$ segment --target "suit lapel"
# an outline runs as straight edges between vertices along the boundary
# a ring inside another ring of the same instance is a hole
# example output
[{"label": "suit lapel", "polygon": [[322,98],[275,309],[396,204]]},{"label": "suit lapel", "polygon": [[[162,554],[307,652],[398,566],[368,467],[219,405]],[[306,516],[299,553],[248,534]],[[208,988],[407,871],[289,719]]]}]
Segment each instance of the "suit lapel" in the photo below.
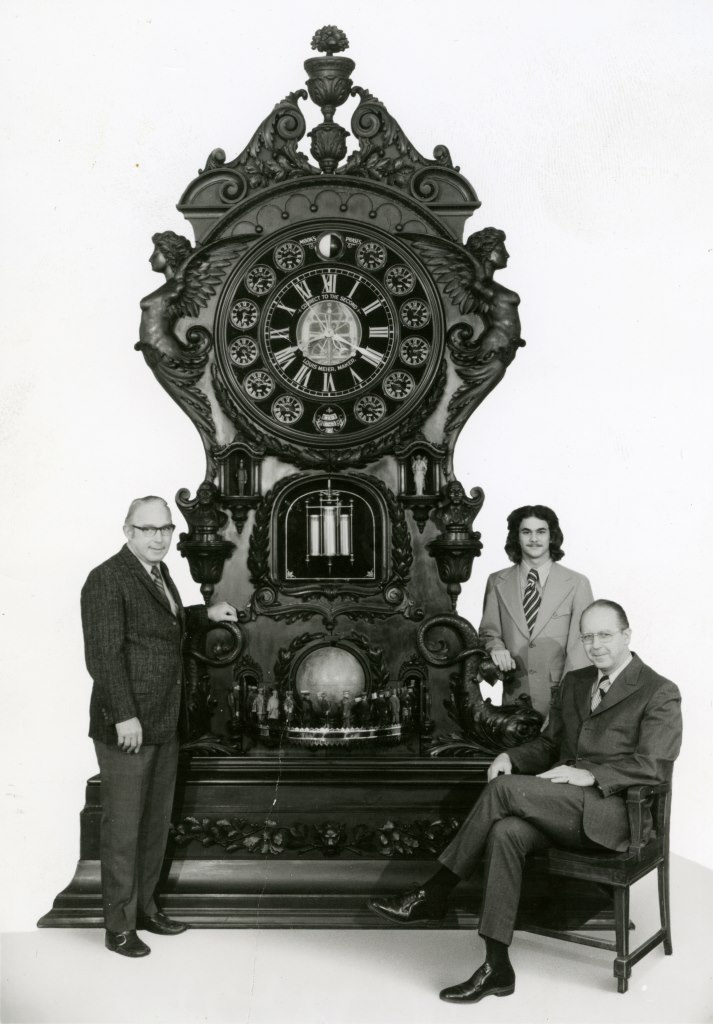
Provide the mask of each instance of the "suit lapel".
[{"label": "suit lapel", "polygon": [[496,584],[506,608],[518,628],[528,640],[530,636],[522,605],[522,596],[520,591],[519,570],[519,565],[514,565],[500,576]]},{"label": "suit lapel", "polygon": [[133,576],[144,586],[158,604],[172,615],[169,602],[165,595],[162,596],[157,586],[150,578],[148,573],[137,557],[130,550],[126,544],[121,550],[124,563]]},{"label": "suit lapel", "polygon": [[591,713],[593,717],[603,713],[610,709],[631,695],[638,687],[639,679],[643,664],[637,655],[633,655],[632,661],[615,680],[610,689],[604,696],[596,709]]},{"label": "suit lapel", "polygon": [[593,666],[586,670],[586,677],[579,680],[579,688],[576,693],[575,697],[575,701],[580,721],[588,717],[591,713],[591,695],[594,684],[597,677],[597,669]]},{"label": "suit lapel", "polygon": [[164,582],[171,594],[176,606],[177,617],[182,620],[183,618],[183,607],[179,593],[171,577],[167,566],[163,562],[161,568]]},{"label": "suit lapel", "polygon": [[555,563],[551,567],[542,595],[542,599],[532,635],[533,639],[540,633],[569,594],[573,588],[573,578],[569,572]]}]

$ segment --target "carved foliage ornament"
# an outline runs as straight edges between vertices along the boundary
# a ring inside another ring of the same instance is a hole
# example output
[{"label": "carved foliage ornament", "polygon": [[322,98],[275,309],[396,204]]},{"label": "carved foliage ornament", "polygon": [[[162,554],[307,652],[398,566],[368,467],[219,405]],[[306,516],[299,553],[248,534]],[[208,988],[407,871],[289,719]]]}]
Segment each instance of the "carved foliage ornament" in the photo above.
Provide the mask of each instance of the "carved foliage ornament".
[{"label": "carved foliage ornament", "polygon": [[186,816],[178,824],[169,826],[172,843],[182,847],[195,842],[206,848],[217,846],[229,854],[248,854],[275,857],[287,852],[292,856],[299,856],[317,851],[324,857],[334,857],[347,853],[401,859],[415,856],[421,859],[433,859],[446,847],[459,827],[460,821],[453,817],[431,821],[424,819],[405,821],[387,820],[380,825],[364,824],[349,825],[332,821],[317,823],[294,822],[284,825],[273,819],[257,822],[242,818],[215,818]]},{"label": "carved foliage ornament", "polygon": [[[333,55],[348,47],[346,35],[334,26],[327,26],[315,34],[312,45],[327,54],[305,60],[309,97],[321,110],[324,120],[310,132],[312,155],[320,166],[315,167],[297,147],[306,134],[305,119],[297,103],[308,95],[303,89],[290,92],[263,121],[244,150],[229,162],[221,148],[212,151],[197,179],[186,191],[179,208],[188,209],[198,202],[212,176],[220,186],[219,198],[227,205],[241,201],[251,192],[298,177],[337,173],[374,180],[404,191],[423,202],[436,204],[443,199],[452,203],[456,197],[473,210],[480,205],[472,186],[453,166],[447,146],[436,146],[432,161],[426,158],[415,148],[384,104],[361,86],[352,87],[351,75],[355,66],[351,58]],[[343,164],[349,132],[334,121],[335,110],[351,96],[359,96],[360,102],[352,118],[351,131],[359,146]]]}]

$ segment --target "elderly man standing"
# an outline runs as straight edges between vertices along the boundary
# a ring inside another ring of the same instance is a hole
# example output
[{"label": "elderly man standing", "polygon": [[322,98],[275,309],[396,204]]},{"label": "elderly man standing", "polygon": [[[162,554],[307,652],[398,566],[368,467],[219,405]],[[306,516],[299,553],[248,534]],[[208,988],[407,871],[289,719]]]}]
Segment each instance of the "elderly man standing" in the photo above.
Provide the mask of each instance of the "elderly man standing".
[{"label": "elderly man standing", "polygon": [[102,801],[101,846],[102,889],[107,949],[131,958],[149,955],[150,949],[136,934],[137,926],[159,935],[178,935],[188,927],[160,913],[154,898],[165,851],[176,777],[178,754],[177,725],[181,701],[183,670],[182,647],[186,633],[207,621],[237,621],[236,610],[223,601],[207,609],[202,606],[185,608],[163,561],[169,549],[174,528],[168,506],[162,498],[149,496],[132,501],[123,526],[126,542],[121,550],[91,572],[80,594],[86,661],[93,683],[90,707],[90,729],[100,769]]},{"label": "elderly man standing", "polygon": [[505,996],[514,992],[516,977],[508,956],[518,908],[524,862],[529,853],[553,846],[624,851],[629,843],[629,827],[624,792],[631,785],[669,782],[681,742],[680,692],[673,683],[655,673],[629,650],[631,631],[624,609],[613,601],[599,600],[587,607],[580,620],[580,640],[592,665],[567,674],[554,698],[548,726],[535,740],[498,755],[489,767],[487,785],[456,836],[440,856],[440,870],[420,888],[396,897],[370,900],[369,908],[398,925],[443,918],[449,891],[483,861],[486,868],[479,930],[486,947],[485,961],[467,981],[442,990],[441,998],[450,1002],[476,1002],[488,995]]}]

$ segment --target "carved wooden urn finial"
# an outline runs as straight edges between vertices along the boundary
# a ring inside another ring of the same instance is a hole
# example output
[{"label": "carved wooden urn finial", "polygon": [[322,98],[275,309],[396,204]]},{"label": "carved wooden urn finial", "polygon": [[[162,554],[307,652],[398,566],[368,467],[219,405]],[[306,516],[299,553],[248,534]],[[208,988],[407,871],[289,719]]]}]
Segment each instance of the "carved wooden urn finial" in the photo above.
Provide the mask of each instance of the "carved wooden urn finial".
[{"label": "carved wooden urn finial", "polygon": [[324,52],[327,56],[313,57],[305,61],[304,66],[308,74],[307,86],[310,98],[321,109],[324,121],[309,133],[311,140],[311,152],[323,172],[332,173],[346,154],[346,138],[350,133],[332,121],[337,107],[343,104],[349,96],[353,84],[350,76],[356,64],[348,57],[333,56],[339,51],[346,49],[349,44],[346,34],[335,26],[325,26],[315,33],[311,44],[312,48]]}]

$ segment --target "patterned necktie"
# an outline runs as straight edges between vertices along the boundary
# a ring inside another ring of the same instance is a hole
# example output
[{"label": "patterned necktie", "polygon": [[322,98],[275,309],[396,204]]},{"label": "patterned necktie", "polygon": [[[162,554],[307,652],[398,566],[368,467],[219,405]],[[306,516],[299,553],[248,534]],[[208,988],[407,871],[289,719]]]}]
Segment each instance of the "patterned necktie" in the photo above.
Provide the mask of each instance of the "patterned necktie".
[{"label": "patterned necktie", "polygon": [[163,600],[167,602],[168,600],[160,569],[158,565],[154,564],[151,569],[151,576],[154,583],[160,593]]},{"label": "patterned necktie", "polygon": [[607,675],[603,675],[600,680],[598,686],[591,699],[591,710],[594,711],[600,704],[604,696],[608,691],[611,685],[611,681]]},{"label": "patterned necktie", "polygon": [[541,601],[541,597],[537,587],[539,580],[537,569],[531,568],[528,573],[523,599],[523,608],[529,632],[532,633],[536,620]]}]

